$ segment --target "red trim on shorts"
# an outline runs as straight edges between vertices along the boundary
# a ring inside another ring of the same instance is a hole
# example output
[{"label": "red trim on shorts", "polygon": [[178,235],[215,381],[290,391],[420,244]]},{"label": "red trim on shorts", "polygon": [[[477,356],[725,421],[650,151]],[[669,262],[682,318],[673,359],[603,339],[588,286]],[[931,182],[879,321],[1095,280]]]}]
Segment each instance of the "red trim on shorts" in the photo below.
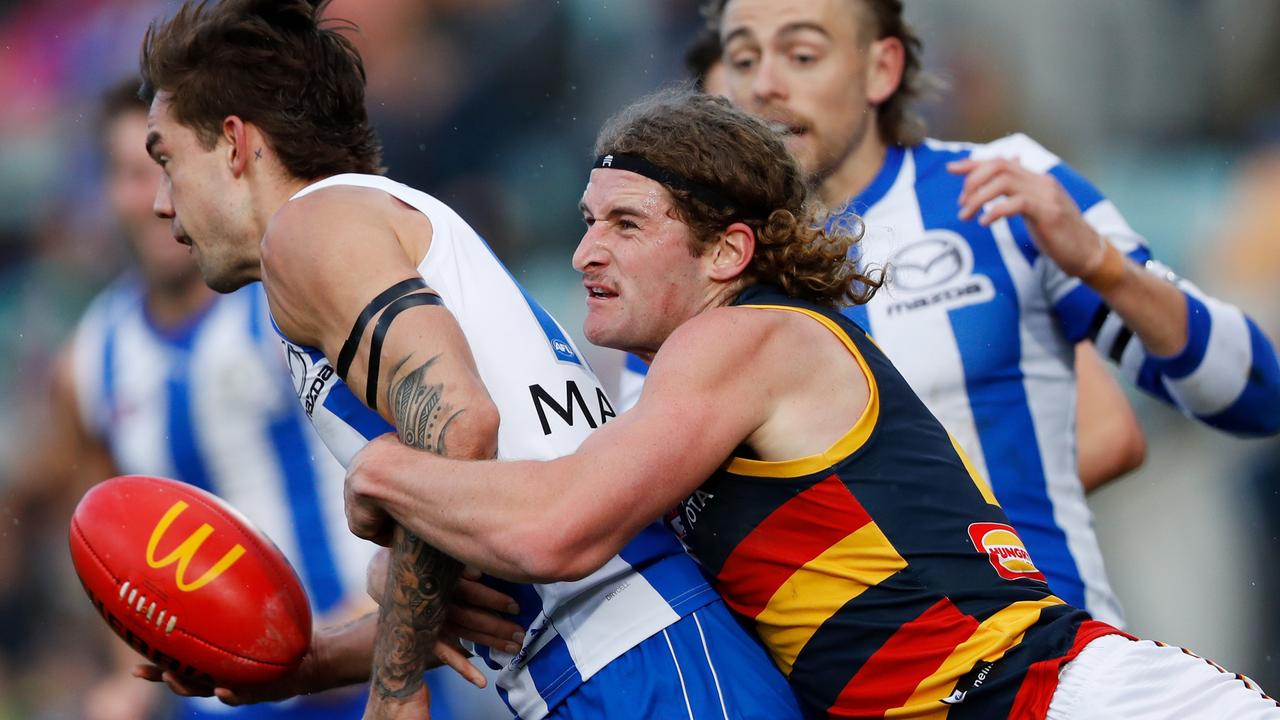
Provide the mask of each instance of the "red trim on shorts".
[{"label": "red trim on shorts", "polygon": [[1103,636],[1117,634],[1136,641],[1135,637],[1101,621],[1089,620],[1080,624],[1070,650],[1062,656],[1036,662],[1029,666],[1009,714],[1010,720],[1044,720],[1059,681],[1059,674],[1063,666],[1075,658],[1088,643]]}]

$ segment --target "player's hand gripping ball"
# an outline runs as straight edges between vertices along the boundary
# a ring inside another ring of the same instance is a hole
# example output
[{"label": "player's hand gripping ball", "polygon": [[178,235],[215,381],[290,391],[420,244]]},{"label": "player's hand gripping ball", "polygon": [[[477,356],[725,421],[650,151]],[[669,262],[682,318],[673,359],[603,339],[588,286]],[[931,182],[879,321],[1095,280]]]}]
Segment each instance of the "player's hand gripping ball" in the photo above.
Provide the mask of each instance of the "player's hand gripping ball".
[{"label": "player's hand gripping ball", "polygon": [[152,662],[184,679],[234,687],[274,681],[297,668],[311,640],[311,616],[306,595],[292,567],[274,544],[251,525],[246,518],[217,497],[185,483],[156,477],[124,476],[104,481],[87,492],[76,508],[70,527],[70,548],[75,569],[93,604],[111,627],[126,642]]}]

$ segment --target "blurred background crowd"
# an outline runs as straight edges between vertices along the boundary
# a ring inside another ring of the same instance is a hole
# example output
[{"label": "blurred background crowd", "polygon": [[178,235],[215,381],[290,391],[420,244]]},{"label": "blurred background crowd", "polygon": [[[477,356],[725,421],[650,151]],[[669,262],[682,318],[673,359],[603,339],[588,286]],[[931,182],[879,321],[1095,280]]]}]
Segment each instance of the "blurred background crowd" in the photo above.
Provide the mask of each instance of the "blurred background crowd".
[{"label": "blurred background crowd", "polygon": [[[982,141],[1025,131],[1079,169],[1110,197],[1165,263],[1225,300],[1238,303],[1280,340],[1280,4],[1237,0],[1079,0],[1067,4],[1050,0],[907,0],[907,14],[925,41],[926,65],[950,87],[924,110],[934,137]],[[79,697],[108,662],[97,643],[85,642],[99,623],[69,570],[65,524],[76,498],[41,495],[27,455],[46,426],[51,360],[89,300],[131,262],[101,196],[96,107],[102,90],[136,70],[139,41],[149,20],[175,7],[166,0],[0,0],[0,485],[0,718],[79,718]],[[575,333],[582,315],[580,286],[568,260],[581,232],[576,204],[586,177],[593,137],[603,119],[633,98],[683,76],[682,51],[700,25],[696,0],[336,0],[330,13],[356,21],[369,79],[369,105],[391,176],[439,196],[475,225],[526,287]],[[1111,578],[1127,610],[1131,631],[1194,649],[1255,678],[1274,693],[1280,688],[1280,629],[1274,601],[1280,580],[1280,441],[1243,441],[1213,433],[1144,398],[1133,396],[1150,443],[1144,467],[1090,496]],[[594,364],[608,384],[619,359],[599,350]]]}]

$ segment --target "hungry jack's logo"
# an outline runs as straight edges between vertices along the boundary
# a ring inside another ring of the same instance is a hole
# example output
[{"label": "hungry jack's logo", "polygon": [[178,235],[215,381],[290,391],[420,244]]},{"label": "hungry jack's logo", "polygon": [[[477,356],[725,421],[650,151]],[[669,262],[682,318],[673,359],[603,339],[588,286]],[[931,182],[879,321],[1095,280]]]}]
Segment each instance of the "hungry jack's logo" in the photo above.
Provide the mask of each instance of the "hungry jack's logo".
[{"label": "hungry jack's logo", "polygon": [[245,552],[244,547],[237,543],[203,574],[193,582],[186,582],[187,568],[205,540],[212,534],[213,528],[205,522],[172,551],[161,559],[156,559],[156,548],[172,523],[189,505],[183,501],[177,501],[170,508],[153,529],[146,550],[146,561],[151,568],[160,569],[177,562],[175,579],[178,589],[184,592],[194,591],[208,584],[221,575],[235,563]]},{"label": "hungry jack's logo", "polygon": [[972,523],[967,530],[976,550],[986,554],[997,573],[1003,578],[1009,580],[1027,578],[1045,582],[1046,578],[1034,565],[1024,544],[1010,525],[999,523]]}]

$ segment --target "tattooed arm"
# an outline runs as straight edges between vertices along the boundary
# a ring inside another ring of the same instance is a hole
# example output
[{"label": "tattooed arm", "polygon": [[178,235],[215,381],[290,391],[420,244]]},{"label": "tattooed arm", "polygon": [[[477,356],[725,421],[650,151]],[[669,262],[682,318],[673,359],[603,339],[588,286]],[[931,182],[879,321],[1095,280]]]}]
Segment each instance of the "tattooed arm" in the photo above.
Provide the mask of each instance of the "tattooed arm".
[{"label": "tattooed arm", "polygon": [[[402,526],[394,525],[389,565],[374,654],[372,686],[368,715],[380,717],[379,707],[389,702],[401,704],[423,691],[422,672],[443,620],[444,608],[461,572],[461,564],[423,542]],[[488,447],[472,447],[464,454],[451,453],[449,449],[450,430],[467,411],[466,407],[455,407],[445,396],[443,384],[433,381],[431,370],[441,357],[437,354],[409,371],[402,371],[412,358],[407,357],[398,362],[389,375],[394,379],[387,391],[387,402],[400,440],[408,446],[451,457],[474,457],[493,456]]]},{"label": "tattooed arm", "polygon": [[[377,294],[407,278],[417,277],[416,265],[429,245],[432,230],[426,217],[377,190],[339,186],[320,190],[286,204],[273,218],[262,244],[263,278],[274,318],[282,333],[295,342],[320,348],[335,364],[354,321]],[[356,397],[364,398],[369,384],[378,388],[374,410],[396,427],[401,440],[412,447],[457,458],[488,458],[496,453],[498,414],[482,383],[464,336],[452,314],[440,305],[416,305],[406,309],[391,320],[375,362],[371,359],[373,331],[385,311],[376,314],[367,326],[345,379]],[[457,563],[395,525],[379,536],[392,546],[387,583],[374,646],[371,694],[365,717],[426,717],[428,695],[422,677],[443,617],[443,608],[460,569]],[[380,368],[372,379],[368,375],[372,367]]]}]

